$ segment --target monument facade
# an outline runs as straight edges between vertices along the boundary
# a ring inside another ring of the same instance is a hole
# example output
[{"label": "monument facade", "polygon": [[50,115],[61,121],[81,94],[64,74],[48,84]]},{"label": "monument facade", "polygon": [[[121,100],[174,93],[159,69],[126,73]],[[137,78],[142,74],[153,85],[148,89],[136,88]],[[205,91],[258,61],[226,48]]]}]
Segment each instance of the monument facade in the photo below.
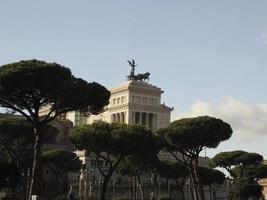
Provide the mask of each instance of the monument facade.
[{"label": "monument facade", "polygon": [[153,131],[166,127],[170,122],[170,114],[173,109],[167,106],[161,102],[161,96],[164,92],[162,89],[146,82],[149,78],[150,73],[140,74],[135,75],[135,64],[134,59],[132,62],[128,61],[131,67],[130,75],[127,76],[129,80],[111,89],[111,95],[109,105],[106,107],[104,112],[98,115],[84,116],[78,112],[71,112],[66,114],[66,118],[72,121],[75,125],[90,124],[97,120],[101,120],[107,122],[118,122],[132,125],[135,124],[139,124],[145,126]]}]

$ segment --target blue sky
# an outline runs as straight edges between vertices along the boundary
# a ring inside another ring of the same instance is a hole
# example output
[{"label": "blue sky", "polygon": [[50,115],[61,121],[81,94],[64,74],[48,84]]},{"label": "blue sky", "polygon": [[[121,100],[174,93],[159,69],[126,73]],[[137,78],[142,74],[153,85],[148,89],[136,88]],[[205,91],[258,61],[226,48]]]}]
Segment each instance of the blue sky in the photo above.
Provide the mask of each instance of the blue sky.
[{"label": "blue sky", "polygon": [[48,0],[44,1],[28,0],[10,0],[0,2],[0,65],[24,59],[34,58],[62,64],[70,68],[76,76],[81,77],[89,81],[97,81],[109,88],[117,85],[124,81],[130,70],[126,60],[135,59],[138,65],[136,71],[140,73],[149,71],[151,75],[150,83],[160,86],[165,92],[162,100],[168,105],[176,107],[171,119],[177,119],[181,117],[208,114],[221,118],[233,125],[234,133],[232,139],[214,151],[207,151],[208,155],[213,155],[219,151],[238,149],[259,152],[267,157],[267,153],[265,149],[267,129],[267,77],[267,1],[233,0],[215,1],[211,0],[191,1],[177,1],[143,0],[127,1],[123,0],[103,1],[80,0],[75,1],[67,0]]}]

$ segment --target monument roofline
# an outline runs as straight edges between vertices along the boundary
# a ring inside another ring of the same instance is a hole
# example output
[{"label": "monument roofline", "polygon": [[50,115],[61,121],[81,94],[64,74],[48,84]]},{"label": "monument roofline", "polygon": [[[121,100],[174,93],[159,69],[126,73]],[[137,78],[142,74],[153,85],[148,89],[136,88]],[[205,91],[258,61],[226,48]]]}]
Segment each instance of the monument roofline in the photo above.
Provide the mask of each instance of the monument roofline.
[{"label": "monument roofline", "polygon": [[143,91],[151,92],[161,94],[165,92],[160,88],[146,82],[142,81],[133,80],[129,80],[129,81],[123,83],[119,85],[118,86],[111,89],[111,94],[112,94],[124,91]]}]

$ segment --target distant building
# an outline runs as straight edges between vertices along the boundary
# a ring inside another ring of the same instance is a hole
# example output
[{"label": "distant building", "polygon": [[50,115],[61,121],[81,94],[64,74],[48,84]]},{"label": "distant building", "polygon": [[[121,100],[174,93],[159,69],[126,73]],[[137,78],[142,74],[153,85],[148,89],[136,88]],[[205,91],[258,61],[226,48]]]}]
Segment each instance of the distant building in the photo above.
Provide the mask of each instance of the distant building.
[{"label": "distant building", "polygon": [[139,124],[145,126],[154,131],[167,126],[170,122],[170,114],[173,109],[161,103],[161,95],[164,91],[159,88],[148,83],[143,81],[130,80],[112,89],[111,90],[110,104],[106,108],[105,112],[98,115],[91,115],[85,119],[80,116],[82,123],[90,124],[97,120],[100,120],[108,122],[119,122],[127,124]]},{"label": "distant building", "polygon": [[[267,198],[267,178],[263,178],[265,179],[261,179],[259,182],[259,184],[263,186],[263,195],[265,198],[266,200]],[[264,160],[263,164],[267,165],[267,160]]]},{"label": "distant building", "polygon": [[[166,127],[170,124],[170,116],[173,109],[161,102],[161,95],[165,92],[160,88],[152,85],[144,81],[134,80],[129,80],[116,87],[111,89],[111,95],[109,105],[106,107],[104,112],[98,115],[85,116],[77,111],[67,113],[64,118],[71,120],[74,125],[90,124],[96,121],[100,120],[111,123],[114,122],[118,122],[132,125],[135,124],[139,124],[145,126],[153,131]],[[91,180],[101,182],[101,176],[97,170],[96,165],[96,157],[92,154],[89,156],[85,154],[85,151],[77,151],[77,153],[84,164],[84,171],[80,174],[70,173],[69,180],[70,184],[77,188],[77,184],[79,184],[79,196],[82,197],[87,197],[92,195],[90,184],[93,181]],[[100,161],[101,165],[105,166],[104,161]],[[78,177],[80,179],[79,183],[77,182]]]},{"label": "distant building", "polygon": [[[127,81],[110,90],[111,94],[109,105],[105,107],[105,111],[98,115],[92,115],[86,116],[78,111],[69,112],[59,117],[61,119],[66,119],[72,121],[73,125],[77,126],[85,124],[90,124],[96,121],[100,120],[111,123],[116,122],[124,123],[129,125],[138,124],[145,126],[154,132],[159,129],[167,127],[170,123],[171,114],[172,108],[162,103],[162,95],[164,92],[162,89],[147,82],[144,80],[149,78],[150,73],[134,75],[134,70],[132,70]],[[96,158],[94,154],[86,154],[85,151],[75,151],[84,164],[83,170],[79,173],[69,173],[68,182],[76,192],[76,197],[83,199],[90,197],[98,198],[98,196],[103,179],[97,169]],[[174,160],[173,156],[162,151],[159,155],[160,159],[165,160]],[[199,165],[208,166],[209,158],[200,157],[199,161]],[[109,183],[112,185],[117,181],[118,176],[114,175]],[[105,168],[106,164],[103,159],[99,164]],[[43,109],[43,114],[48,112],[49,108]]]},{"label": "distant building", "polygon": [[[170,123],[171,114],[172,108],[162,103],[162,94],[165,92],[160,88],[149,83],[143,80],[137,80],[134,78],[130,78],[129,80],[111,89],[111,95],[109,105],[106,107],[104,112],[98,115],[83,116],[83,115],[76,111],[75,112],[67,113],[65,117],[70,120],[76,125],[89,124],[99,120],[112,123],[113,122],[118,122],[132,125],[135,124],[139,124],[148,128],[154,132],[159,129],[167,127]],[[96,157],[92,153],[88,156],[84,151],[77,151],[77,153],[84,164],[84,170],[80,175],[73,173],[69,176],[69,181],[77,188],[79,183],[79,198],[94,197],[98,198],[95,192],[99,193],[98,185],[100,185],[103,179],[97,169]],[[160,152],[159,157],[162,160],[174,160],[174,157],[168,153]],[[209,158],[200,157],[199,162],[200,166],[208,166]],[[114,175],[111,179],[110,184],[114,183],[118,176]],[[100,160],[100,165],[104,168],[108,164]],[[78,177],[80,181],[77,183]]]}]

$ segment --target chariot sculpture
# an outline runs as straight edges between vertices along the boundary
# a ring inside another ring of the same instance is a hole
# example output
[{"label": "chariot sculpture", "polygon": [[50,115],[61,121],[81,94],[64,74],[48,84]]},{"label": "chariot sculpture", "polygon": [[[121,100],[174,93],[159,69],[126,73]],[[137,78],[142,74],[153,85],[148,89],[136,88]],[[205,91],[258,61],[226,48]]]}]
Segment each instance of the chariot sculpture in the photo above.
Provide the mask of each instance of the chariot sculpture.
[{"label": "chariot sculpture", "polygon": [[131,67],[131,69],[130,73],[127,77],[128,80],[130,80],[143,81],[148,80],[149,82],[149,78],[150,74],[151,73],[147,72],[143,74],[139,74],[135,75],[135,68],[137,65],[134,60],[131,61],[127,60],[127,61]]}]

